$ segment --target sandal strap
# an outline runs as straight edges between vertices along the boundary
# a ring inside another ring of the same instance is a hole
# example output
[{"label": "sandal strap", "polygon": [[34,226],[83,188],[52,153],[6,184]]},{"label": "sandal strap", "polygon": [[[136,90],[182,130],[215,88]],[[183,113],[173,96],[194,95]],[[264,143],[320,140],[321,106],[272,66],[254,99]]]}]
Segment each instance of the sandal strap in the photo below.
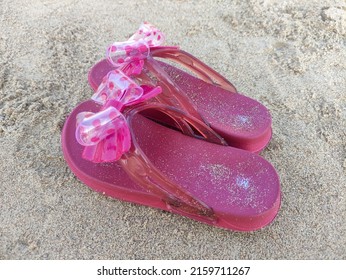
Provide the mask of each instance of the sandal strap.
[{"label": "sandal strap", "polygon": [[184,66],[195,74],[204,81],[210,84],[218,86],[226,90],[237,93],[235,86],[224,77],[200,60],[187,52],[182,50],[175,47],[165,46],[160,46],[156,47],[151,47],[151,57],[158,57],[170,60],[178,63]]},{"label": "sandal strap", "polygon": [[[179,108],[183,107],[183,111],[190,115],[194,122],[199,121],[199,130],[196,130],[202,135],[202,139],[203,139],[209,142],[221,145],[228,145],[222,137],[220,136],[209,126],[206,123],[201,117],[196,108],[191,105],[193,104],[186,95],[181,92],[178,86],[173,83],[165,72],[158,69],[159,65],[157,65],[157,62],[153,60],[153,64],[151,64],[149,72],[144,70],[140,75],[133,77],[140,82],[138,83],[149,85],[153,87],[158,86],[163,89],[163,92],[175,92],[171,94],[160,94],[155,96],[156,103],[164,104],[171,106],[175,108]],[[201,138],[200,134],[196,134],[196,131],[192,129],[191,125],[181,117],[176,117],[171,119],[173,119],[176,127],[180,129],[183,134],[197,138]],[[156,77],[150,77],[155,68]],[[156,118],[149,115],[147,116],[150,118]],[[179,98],[175,97],[179,94]]]},{"label": "sandal strap", "polygon": [[163,94],[156,99],[161,103],[180,108],[195,118],[200,119],[198,120],[204,121],[191,100],[175,82],[171,80],[167,73],[165,72],[156,60],[149,56],[145,61],[145,65],[149,72],[155,76],[158,81],[158,83],[162,88],[164,93],[169,93],[167,94]]},{"label": "sandal strap", "polygon": [[199,132],[205,137],[210,137],[210,134],[214,134],[214,137],[220,137],[202,122],[190,116],[175,108],[165,105],[157,103],[151,103],[131,108],[124,114],[129,124],[130,130],[132,137],[132,145],[129,151],[123,155],[118,162],[133,181],[163,199],[169,208],[174,212],[184,213],[192,216],[197,217],[201,220],[215,221],[216,223],[217,218],[213,210],[203,202],[196,198],[184,188],[178,185],[157,169],[144,153],[137,142],[131,124],[134,115],[145,110],[156,110],[165,114],[177,122],[186,122]]}]

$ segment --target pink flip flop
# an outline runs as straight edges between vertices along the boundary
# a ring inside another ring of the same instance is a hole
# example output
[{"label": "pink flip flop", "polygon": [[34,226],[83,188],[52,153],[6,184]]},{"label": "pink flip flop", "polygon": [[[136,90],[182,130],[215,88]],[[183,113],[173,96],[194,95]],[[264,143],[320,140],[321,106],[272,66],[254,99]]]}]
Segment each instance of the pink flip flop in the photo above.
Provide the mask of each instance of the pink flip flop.
[{"label": "pink flip flop", "polygon": [[[198,59],[178,47],[162,46],[164,35],[156,28],[148,23],[144,23],[134,35],[127,41],[114,43],[108,49],[106,59],[99,62],[91,68],[88,79],[92,88],[96,90],[106,74],[113,69],[121,69],[128,75],[135,79],[150,78],[157,81],[157,85],[162,87],[164,93],[156,98],[161,103],[176,107],[182,110],[196,118],[205,122],[220,135],[224,138],[229,145],[253,152],[258,152],[265,148],[272,136],[271,117],[268,109],[257,101],[238,93],[233,85],[222,76]],[[162,58],[178,64],[196,75],[196,77],[168,63],[158,60]]]},{"label": "pink flip flop", "polygon": [[[108,74],[92,99],[77,106],[66,120],[62,133],[62,146],[64,156],[69,166],[78,178],[94,190],[118,199],[141,204],[179,214],[211,225],[239,231],[252,231],[264,227],[274,219],[280,207],[280,187],[278,175],[270,163],[253,153],[227,146],[217,134],[204,123],[176,108],[155,102],[144,101],[159,95],[161,88],[150,85],[139,86],[120,71],[114,70]],[[141,114],[147,111],[155,111],[172,119],[176,126],[187,133],[196,131],[208,141],[199,140],[151,121]]]}]

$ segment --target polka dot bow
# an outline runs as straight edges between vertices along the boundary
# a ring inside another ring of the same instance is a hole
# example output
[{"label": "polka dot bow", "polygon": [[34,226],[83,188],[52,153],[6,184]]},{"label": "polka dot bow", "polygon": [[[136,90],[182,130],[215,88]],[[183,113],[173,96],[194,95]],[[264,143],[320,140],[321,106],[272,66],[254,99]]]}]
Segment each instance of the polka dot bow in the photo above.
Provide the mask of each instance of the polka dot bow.
[{"label": "polka dot bow", "polygon": [[111,71],[106,75],[92,99],[103,106],[100,111],[96,113],[90,112],[82,112],[77,115],[76,139],[81,145],[85,146],[83,153],[83,158],[96,163],[116,161],[126,152],[131,148],[131,135],[125,118],[121,112],[125,107],[137,104],[154,97],[162,91],[160,87],[152,87],[145,85],[139,86],[121,71],[116,69]]},{"label": "polka dot bow", "polygon": [[130,37],[127,41],[123,42],[116,42],[111,45],[107,50],[106,56],[108,60],[114,67],[119,68],[124,70],[126,68],[125,72],[129,75],[134,74],[139,74],[143,68],[144,62],[143,60],[148,57],[150,51],[150,47],[153,47],[162,45],[164,41],[164,35],[161,31],[151,24],[147,22],[143,22],[135,34]]}]

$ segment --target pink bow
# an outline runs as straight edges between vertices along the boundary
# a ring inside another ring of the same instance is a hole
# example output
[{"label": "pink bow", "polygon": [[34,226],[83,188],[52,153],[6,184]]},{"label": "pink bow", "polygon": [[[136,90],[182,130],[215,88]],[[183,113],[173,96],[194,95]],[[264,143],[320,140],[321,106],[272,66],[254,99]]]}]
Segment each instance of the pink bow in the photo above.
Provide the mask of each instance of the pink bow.
[{"label": "pink bow", "polygon": [[119,70],[111,70],[107,75],[92,98],[96,102],[103,105],[102,109],[98,113],[86,112],[82,112],[77,115],[77,120],[76,139],[81,145],[85,146],[83,153],[83,158],[96,163],[115,161],[119,159],[126,152],[131,148],[131,135],[125,118],[121,112],[124,107],[134,105],[154,97],[162,91],[160,87],[152,87],[145,85],[139,86],[132,80]]},{"label": "pink bow", "polygon": [[164,35],[161,31],[151,24],[147,22],[143,22],[140,27],[135,34],[130,37],[128,41],[122,42],[116,42],[111,45],[107,50],[106,56],[107,56],[109,62],[114,66],[121,69],[129,75],[134,74],[139,74],[142,70],[144,63],[143,59],[147,58],[150,52],[150,47],[159,46],[163,44],[164,40]]}]

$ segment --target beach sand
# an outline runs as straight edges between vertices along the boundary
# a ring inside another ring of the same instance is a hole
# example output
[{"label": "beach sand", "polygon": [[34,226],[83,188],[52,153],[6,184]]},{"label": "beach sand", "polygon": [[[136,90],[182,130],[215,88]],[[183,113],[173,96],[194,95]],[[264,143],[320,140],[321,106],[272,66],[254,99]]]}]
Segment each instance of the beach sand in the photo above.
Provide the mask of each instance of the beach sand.
[{"label": "beach sand", "polygon": [[[346,20],[346,1],[277,1],[273,0],[251,1],[93,1],[66,1],[39,0],[27,1],[5,0],[0,3],[0,236],[0,259],[262,259],[346,259]],[[227,77],[242,93],[259,101],[268,107],[273,117],[273,139],[261,155],[275,166],[281,178],[282,196],[282,207],[274,222],[262,230],[250,233],[239,233],[216,228],[170,213],[105,197],[89,189],[73,175],[63,158],[60,142],[61,130],[65,119],[77,104],[93,95],[87,81],[87,72],[93,64],[104,57],[105,49],[110,43],[127,39],[145,19],[165,32],[168,45],[179,45]]]}]

